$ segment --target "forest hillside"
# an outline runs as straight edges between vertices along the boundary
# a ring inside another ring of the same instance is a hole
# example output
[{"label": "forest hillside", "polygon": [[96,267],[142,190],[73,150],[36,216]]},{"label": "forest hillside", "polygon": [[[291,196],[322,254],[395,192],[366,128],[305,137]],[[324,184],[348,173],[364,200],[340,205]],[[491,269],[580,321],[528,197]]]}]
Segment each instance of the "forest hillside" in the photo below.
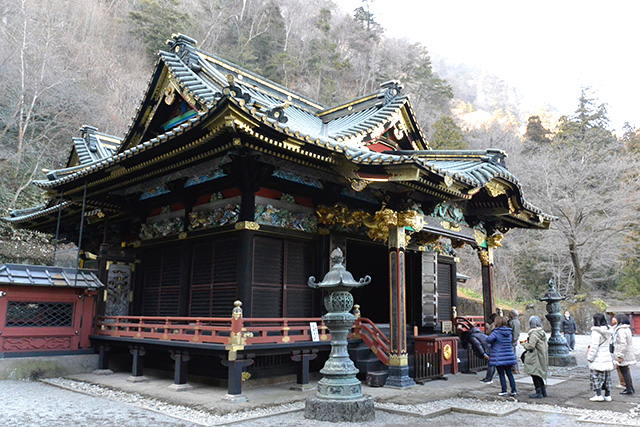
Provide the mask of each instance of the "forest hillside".
[{"label": "forest hillside", "polygon": [[[43,0],[14,0],[0,5],[0,29],[4,42],[0,46],[0,187],[0,215],[5,217],[10,210],[43,204],[43,196],[29,182],[43,176],[42,170],[64,167],[71,149],[71,139],[85,123],[112,135],[123,135],[141,98],[158,52],[172,33],[181,32],[199,41],[199,47],[330,106],[376,90],[381,82],[396,79],[402,82],[432,149],[502,149],[510,153],[506,165],[519,178],[529,201],[558,217],[549,231],[509,231],[495,257],[498,297],[526,300],[541,294],[551,276],[556,280],[561,292],[576,295],[617,291],[630,296],[640,295],[640,249],[638,216],[640,204],[640,133],[629,125],[621,137],[610,132],[605,100],[596,100],[588,89],[576,94],[576,110],[557,113],[542,109],[534,113],[521,111],[517,91],[496,77],[465,67],[439,63],[440,74],[435,72],[427,46],[387,36],[365,4],[353,10],[344,10],[327,0]],[[15,230],[0,221],[0,262],[49,263],[52,251],[51,236]],[[472,250],[461,249],[459,271],[471,275],[471,287],[479,287],[479,263]]]}]

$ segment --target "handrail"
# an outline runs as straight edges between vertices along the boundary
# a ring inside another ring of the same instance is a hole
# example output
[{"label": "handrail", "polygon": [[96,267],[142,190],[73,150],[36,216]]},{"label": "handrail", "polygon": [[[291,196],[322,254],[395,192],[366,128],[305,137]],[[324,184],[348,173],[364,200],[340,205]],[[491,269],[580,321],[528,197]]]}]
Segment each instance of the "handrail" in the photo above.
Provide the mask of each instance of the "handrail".
[{"label": "handrail", "polygon": [[[242,318],[241,301],[236,301],[230,318],[206,317],[129,316],[102,316],[97,319],[95,334],[101,336],[159,340],[163,341],[220,344],[230,351],[242,350],[247,346],[263,344],[282,344],[313,341],[311,333],[311,322],[317,323],[319,340],[327,342],[331,340],[330,331],[321,318]],[[351,336],[362,339],[371,350],[386,366],[389,362],[390,342],[387,336],[369,319],[360,317],[358,312]]]},{"label": "handrail", "polygon": [[483,332],[485,331],[485,321],[483,316],[458,316],[454,318],[454,326],[457,331],[459,325],[463,326],[466,329],[474,326]]},{"label": "handrail", "polygon": [[244,346],[259,344],[274,344],[312,341],[310,326],[310,322],[316,322],[318,326],[319,337],[321,341],[330,341],[330,335],[327,327],[321,318],[244,318],[240,317],[220,318],[179,317],[142,316],[104,316],[98,318],[95,334],[101,336],[153,339],[176,342],[192,342]]},{"label": "handrail", "polygon": [[364,342],[378,358],[381,362],[387,365],[389,364],[390,354],[390,342],[387,336],[368,318],[357,317],[354,326],[354,332],[357,337],[361,338]]}]

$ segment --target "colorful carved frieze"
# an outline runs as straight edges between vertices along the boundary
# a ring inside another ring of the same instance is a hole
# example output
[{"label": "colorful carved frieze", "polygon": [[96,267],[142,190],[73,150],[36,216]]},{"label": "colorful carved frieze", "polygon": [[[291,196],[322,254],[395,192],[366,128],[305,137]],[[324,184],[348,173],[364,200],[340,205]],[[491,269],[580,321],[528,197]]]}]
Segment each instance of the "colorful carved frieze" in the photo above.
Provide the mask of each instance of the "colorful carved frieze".
[{"label": "colorful carved frieze", "polygon": [[[219,227],[224,225],[236,223],[239,217],[240,208],[240,204],[229,204],[205,211],[197,211],[189,213],[189,231]],[[215,193],[212,200],[216,197]]]},{"label": "colorful carved frieze", "polygon": [[283,228],[308,232],[316,232],[318,228],[318,217],[312,213],[302,212],[292,212],[288,210],[274,207],[268,204],[266,205],[256,205],[254,220],[259,224],[268,225]]}]

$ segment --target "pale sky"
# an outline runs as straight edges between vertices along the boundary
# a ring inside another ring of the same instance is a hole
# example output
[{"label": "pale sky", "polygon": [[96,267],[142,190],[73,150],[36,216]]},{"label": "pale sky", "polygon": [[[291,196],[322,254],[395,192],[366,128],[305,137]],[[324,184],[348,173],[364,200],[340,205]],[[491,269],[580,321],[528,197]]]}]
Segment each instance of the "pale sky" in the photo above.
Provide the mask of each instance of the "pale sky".
[{"label": "pale sky", "polygon": [[[533,112],[548,103],[567,116],[575,111],[581,88],[589,86],[599,103],[607,103],[612,129],[620,131],[625,120],[636,126],[640,126],[640,85],[638,81],[640,60],[636,49],[639,38],[640,0],[553,0],[524,1],[517,0],[376,0],[369,3],[376,20],[387,30],[387,36],[420,41],[434,55],[445,57],[452,63],[462,63],[482,68],[513,85],[525,97],[524,102]],[[350,12],[362,3],[357,0],[337,0],[338,4]]]}]

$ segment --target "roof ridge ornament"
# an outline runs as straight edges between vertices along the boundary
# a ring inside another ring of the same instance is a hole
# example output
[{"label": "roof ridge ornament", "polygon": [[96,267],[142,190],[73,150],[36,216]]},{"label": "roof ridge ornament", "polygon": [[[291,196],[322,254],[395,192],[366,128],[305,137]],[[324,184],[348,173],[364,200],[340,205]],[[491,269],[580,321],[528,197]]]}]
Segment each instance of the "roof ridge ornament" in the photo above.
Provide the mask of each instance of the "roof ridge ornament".
[{"label": "roof ridge ornament", "polygon": [[402,92],[403,86],[399,80],[391,80],[380,84],[380,90],[377,98],[383,98],[383,104],[385,105],[392,101],[392,100]]},{"label": "roof ridge ornament", "polygon": [[288,108],[291,105],[289,101],[283,103],[275,106],[267,112],[267,116],[281,123],[285,123],[288,121],[288,117],[285,115],[284,110]]},{"label": "roof ridge ornament", "polygon": [[201,67],[199,63],[199,58],[196,52],[197,41],[194,39],[180,33],[173,33],[171,39],[166,40],[166,44],[169,45],[171,51],[177,55],[182,61],[186,65],[195,72],[201,71]]},{"label": "roof ridge ornament", "polygon": [[97,143],[95,135],[99,128],[93,126],[83,125],[80,129],[82,139],[84,139],[88,149],[92,152],[96,152],[98,150]]},{"label": "roof ridge ornament", "polygon": [[486,150],[486,157],[483,157],[482,160],[491,163],[499,165],[506,168],[506,163],[507,153],[502,150],[496,149],[490,149],[492,148]]},{"label": "roof ridge ornament", "polygon": [[245,104],[251,102],[251,97],[249,93],[244,93],[241,87],[236,84],[236,77],[231,73],[229,73],[225,76],[229,85],[222,89],[222,94],[215,94],[220,96],[224,95],[229,96],[243,100],[244,100]]}]

